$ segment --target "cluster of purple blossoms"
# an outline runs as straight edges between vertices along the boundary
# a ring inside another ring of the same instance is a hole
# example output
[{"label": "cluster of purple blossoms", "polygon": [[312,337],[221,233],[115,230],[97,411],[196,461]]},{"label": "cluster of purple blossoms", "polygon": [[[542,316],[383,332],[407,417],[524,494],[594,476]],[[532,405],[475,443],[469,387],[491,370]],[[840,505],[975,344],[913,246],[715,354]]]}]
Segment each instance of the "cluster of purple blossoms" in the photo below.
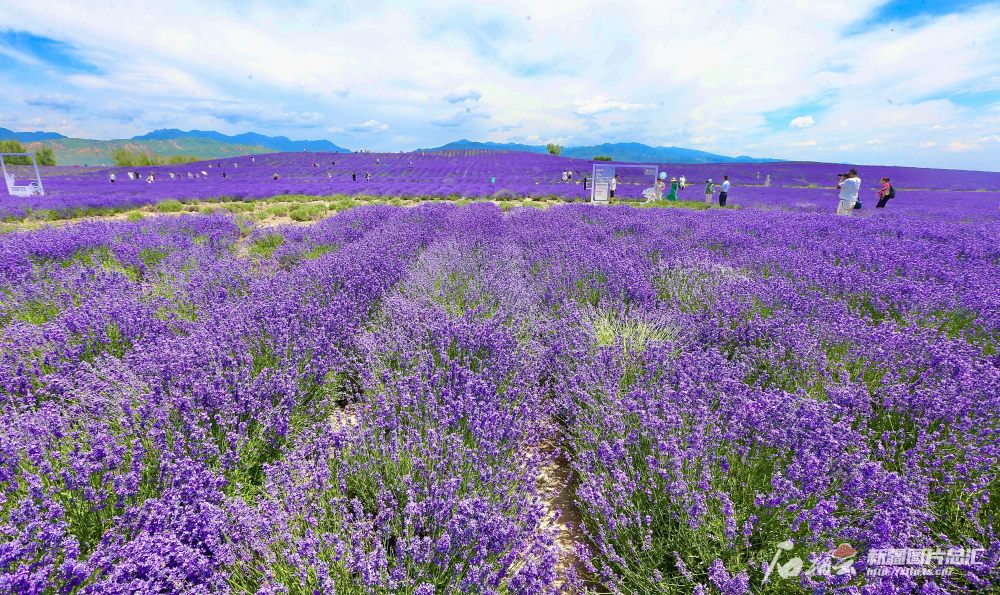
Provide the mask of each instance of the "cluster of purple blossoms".
[{"label": "cluster of purple blossoms", "polygon": [[[309,226],[254,228],[223,215],[148,218],[137,222],[88,222],[0,236],[0,593],[521,593],[978,592],[999,587],[1000,439],[1000,220],[993,211],[908,212],[851,220],[807,212],[754,209],[699,212],[571,205],[504,212],[493,204],[427,204],[416,207],[360,206]],[[982,549],[977,560],[943,577],[884,576],[868,572],[867,550],[899,547]],[[792,539],[804,559],[850,544],[858,553],[849,573],[765,577],[778,544]]]}]

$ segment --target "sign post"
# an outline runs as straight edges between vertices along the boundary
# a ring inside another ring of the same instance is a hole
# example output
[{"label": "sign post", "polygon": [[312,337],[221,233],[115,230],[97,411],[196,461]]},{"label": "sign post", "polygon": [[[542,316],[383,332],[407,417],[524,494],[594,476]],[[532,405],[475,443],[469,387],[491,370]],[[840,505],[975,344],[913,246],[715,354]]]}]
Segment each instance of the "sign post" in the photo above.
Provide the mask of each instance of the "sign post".
[{"label": "sign post", "polygon": [[616,168],[614,165],[600,164],[593,164],[593,183],[591,199],[591,203],[608,204],[609,200],[609,196],[610,184],[615,175]]}]

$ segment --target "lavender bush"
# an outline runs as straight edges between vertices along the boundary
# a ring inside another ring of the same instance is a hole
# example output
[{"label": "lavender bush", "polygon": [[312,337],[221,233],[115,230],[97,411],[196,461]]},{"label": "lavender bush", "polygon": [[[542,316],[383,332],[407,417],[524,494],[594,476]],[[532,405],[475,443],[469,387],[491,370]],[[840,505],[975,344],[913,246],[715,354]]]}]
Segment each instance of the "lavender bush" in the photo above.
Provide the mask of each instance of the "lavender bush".
[{"label": "lavender bush", "polygon": [[[165,211],[182,209],[180,202],[192,200],[238,202],[280,195],[330,196],[335,195],[450,199],[490,199],[501,201],[530,197],[578,201],[589,200],[590,191],[583,188],[583,177],[592,175],[593,161],[517,152],[456,151],[432,153],[366,154],[290,153],[250,156],[167,166],[99,169],[63,167],[46,168],[46,197],[6,198],[0,205],[0,218],[58,218],[105,214],[146,205],[158,205]],[[805,163],[774,163],[766,164],[659,164],[660,171],[688,179],[688,187],[680,193],[680,200],[703,202],[704,181],[710,177],[718,183],[727,174],[734,185],[728,201],[735,206],[829,212],[836,210],[836,174],[849,166],[841,164]],[[995,213],[1000,206],[1000,173],[878,166],[860,166],[863,183],[862,197],[871,213],[876,202],[874,195],[880,176],[890,176],[898,191],[898,198],[890,203],[890,208],[940,216],[955,212],[957,205],[964,212]],[[616,197],[637,202],[653,180],[640,169],[622,169]],[[572,181],[562,181],[561,173],[567,170],[575,172]],[[772,185],[763,186],[768,175]],[[138,174],[130,180],[129,171]]]},{"label": "lavender bush", "polygon": [[[1000,292],[1000,219],[994,209],[927,204],[851,219],[788,208],[692,211],[575,205],[537,209],[427,204],[412,208],[372,206],[351,209],[309,226],[257,228],[220,214],[152,217],[135,222],[89,222],[0,236],[0,593],[516,593],[983,592],[1000,586],[997,505],[1000,500]],[[938,577],[877,577],[867,556],[873,549],[981,547],[977,561]],[[779,544],[789,541],[807,567],[845,542],[857,551],[848,574],[781,576],[770,566]]]}]

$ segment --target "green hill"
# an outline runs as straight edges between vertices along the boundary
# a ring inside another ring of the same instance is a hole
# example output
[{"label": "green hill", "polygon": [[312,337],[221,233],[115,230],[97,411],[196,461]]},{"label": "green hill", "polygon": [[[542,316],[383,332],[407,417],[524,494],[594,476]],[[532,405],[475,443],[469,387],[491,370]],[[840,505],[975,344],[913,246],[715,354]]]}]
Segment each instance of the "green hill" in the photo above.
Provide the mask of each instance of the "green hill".
[{"label": "green hill", "polygon": [[113,165],[112,152],[121,147],[133,152],[149,152],[161,157],[169,157],[177,155],[192,155],[204,159],[212,159],[272,152],[274,151],[261,146],[226,143],[208,139],[191,137],[166,140],[144,140],[140,141],[125,139],[108,141],[70,138],[51,139],[22,143],[30,150],[36,150],[43,146],[51,147],[55,153],[57,165]]}]

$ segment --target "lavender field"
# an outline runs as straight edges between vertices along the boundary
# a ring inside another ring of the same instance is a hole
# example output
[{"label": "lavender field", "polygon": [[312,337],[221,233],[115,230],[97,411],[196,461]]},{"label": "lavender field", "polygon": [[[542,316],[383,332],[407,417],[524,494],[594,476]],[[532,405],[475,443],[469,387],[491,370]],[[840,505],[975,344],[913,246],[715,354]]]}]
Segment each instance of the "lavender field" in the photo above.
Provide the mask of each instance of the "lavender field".
[{"label": "lavender field", "polygon": [[[87,222],[0,235],[0,593],[789,593],[974,593],[1000,588],[1000,353],[1000,219],[995,191],[997,174],[910,172],[913,188],[878,216],[834,217],[832,190],[796,187],[827,183],[828,166],[777,166],[771,168],[773,188],[749,186],[752,166],[730,166],[735,200],[757,208],[703,212],[580,205],[502,210],[495,204],[358,207],[307,226],[260,227],[223,214],[152,217],[133,222]],[[53,192],[31,208],[149,203],[171,197],[221,195],[230,183],[249,198],[279,192],[349,192],[350,180],[331,182],[309,154],[242,161],[228,177],[108,183],[105,172],[70,173],[47,182]],[[486,158],[399,155],[372,183],[378,192],[485,193],[494,172]],[[941,577],[880,576],[877,551],[941,551]],[[582,188],[557,182],[546,168],[505,187],[579,198]],[[340,176],[374,155],[337,155]],[[404,175],[406,158],[447,162]],[[685,166],[689,180],[715,172],[721,166]],[[566,159],[531,157],[558,173]]]},{"label": "lavender field", "polygon": [[[4,198],[0,203],[0,218],[18,220],[34,213],[48,219],[108,213],[171,200],[201,200],[246,201],[278,195],[372,195],[382,197],[513,200],[527,197],[575,201],[590,199],[581,180],[592,173],[592,161],[518,152],[460,151],[455,152],[380,154],[280,153],[171,166],[124,168],[43,168],[46,197]],[[702,201],[705,180],[711,178],[719,184],[723,175],[729,175],[734,185],[729,205],[820,212],[836,209],[836,174],[846,170],[848,165],[816,163],[770,163],[766,164],[712,164],[682,165],[660,164],[660,169],[672,176],[686,176],[690,186],[680,194],[681,200]],[[1000,208],[1000,173],[895,167],[861,166],[862,198],[872,208],[879,177],[889,176],[900,194],[891,205],[893,209],[916,210],[943,216],[956,211],[996,214]],[[622,170],[618,197],[636,201],[653,182],[638,170]],[[568,169],[575,173],[571,182],[562,182],[561,173]],[[128,178],[129,169],[140,174],[135,181]],[[763,186],[768,175],[772,179],[769,187]],[[152,173],[155,182],[145,182]]]}]

